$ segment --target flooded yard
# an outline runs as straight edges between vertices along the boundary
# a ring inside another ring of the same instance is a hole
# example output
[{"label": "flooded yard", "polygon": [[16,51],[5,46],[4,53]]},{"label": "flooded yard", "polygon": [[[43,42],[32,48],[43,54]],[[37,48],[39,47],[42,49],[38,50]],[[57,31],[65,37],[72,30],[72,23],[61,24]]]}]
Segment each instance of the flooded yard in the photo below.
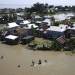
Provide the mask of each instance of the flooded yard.
[{"label": "flooded yard", "polygon": [[[0,75],[75,75],[75,57],[74,53],[73,55],[68,55],[64,54],[67,52],[61,52],[45,51],[38,51],[28,50],[24,48],[26,47],[21,45],[11,46],[3,44],[0,44],[0,58],[3,54],[3,59],[0,59]],[[40,66],[38,63],[39,59],[41,59],[42,63]],[[33,59],[35,63],[34,66],[30,66],[32,65],[32,61]],[[47,62],[44,61],[47,60]],[[17,66],[21,65],[20,66],[20,67]]]}]

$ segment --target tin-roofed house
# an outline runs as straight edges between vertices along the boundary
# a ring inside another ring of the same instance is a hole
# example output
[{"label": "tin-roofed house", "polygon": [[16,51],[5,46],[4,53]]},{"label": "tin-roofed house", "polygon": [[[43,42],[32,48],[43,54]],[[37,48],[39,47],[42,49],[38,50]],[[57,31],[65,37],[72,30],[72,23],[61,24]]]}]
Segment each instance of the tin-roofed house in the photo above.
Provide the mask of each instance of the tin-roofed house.
[{"label": "tin-roofed house", "polygon": [[9,35],[5,37],[5,43],[8,44],[13,45],[18,43],[18,36],[13,35]]},{"label": "tin-roofed house", "polygon": [[42,21],[42,18],[38,15],[34,15],[36,16],[32,18],[33,22],[40,21]]},{"label": "tin-roofed house", "polygon": [[7,23],[4,27],[4,29],[7,29],[11,32],[17,29],[18,29],[19,25],[14,22],[10,23]]},{"label": "tin-roofed house", "polygon": [[22,44],[27,44],[31,42],[31,41],[35,39],[35,37],[33,36],[28,36],[23,38],[22,39]]},{"label": "tin-roofed house", "polygon": [[43,26],[37,28],[36,31],[36,36],[39,37],[43,37],[41,38],[45,37],[44,33],[42,32],[46,31],[47,27],[48,26],[43,25]]},{"label": "tin-roofed house", "polygon": [[19,28],[17,31],[18,34],[19,32],[19,39],[21,40],[23,38],[28,36],[29,35],[29,31],[27,29],[23,28]]},{"label": "tin-roofed house", "polygon": [[19,23],[21,28],[26,27],[24,26],[28,26],[26,25],[31,23],[31,21],[30,20],[26,20],[24,21],[23,21]]},{"label": "tin-roofed house", "polygon": [[47,34],[46,32],[46,37],[44,38],[51,39],[57,38],[61,36],[66,36],[67,32],[66,33],[67,29],[68,26],[66,25],[60,24],[62,25],[56,26],[51,26],[46,30]]},{"label": "tin-roofed house", "polygon": [[52,22],[50,19],[46,19],[43,21],[41,22],[43,23],[49,27],[51,26]]}]

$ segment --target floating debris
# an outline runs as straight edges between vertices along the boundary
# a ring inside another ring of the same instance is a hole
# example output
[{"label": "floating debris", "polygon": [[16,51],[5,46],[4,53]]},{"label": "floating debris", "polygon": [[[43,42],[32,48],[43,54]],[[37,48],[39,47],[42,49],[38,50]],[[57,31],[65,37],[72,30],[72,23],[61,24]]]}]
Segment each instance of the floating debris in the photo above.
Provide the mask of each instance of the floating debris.
[{"label": "floating debris", "polygon": [[3,59],[3,56],[1,56],[1,59]]},{"label": "floating debris", "polygon": [[21,65],[17,66],[20,67],[20,66]]}]

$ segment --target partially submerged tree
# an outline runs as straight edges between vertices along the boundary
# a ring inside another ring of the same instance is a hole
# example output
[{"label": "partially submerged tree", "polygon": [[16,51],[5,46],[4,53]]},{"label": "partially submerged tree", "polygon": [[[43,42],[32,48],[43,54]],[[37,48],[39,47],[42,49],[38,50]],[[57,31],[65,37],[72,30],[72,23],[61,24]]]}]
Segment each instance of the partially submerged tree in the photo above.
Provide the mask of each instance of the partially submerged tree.
[{"label": "partially submerged tree", "polygon": [[54,40],[52,43],[52,46],[51,46],[53,50],[59,51],[64,47],[58,43],[57,44]]},{"label": "partially submerged tree", "polygon": [[69,39],[67,43],[67,46],[74,48],[75,48],[75,37],[74,39],[73,37]]}]

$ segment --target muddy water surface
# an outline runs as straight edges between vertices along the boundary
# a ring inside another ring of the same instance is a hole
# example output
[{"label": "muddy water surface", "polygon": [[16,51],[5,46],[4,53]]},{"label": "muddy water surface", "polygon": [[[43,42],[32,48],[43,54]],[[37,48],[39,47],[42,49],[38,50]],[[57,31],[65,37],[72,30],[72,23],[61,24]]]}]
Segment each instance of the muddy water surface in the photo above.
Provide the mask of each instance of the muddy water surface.
[{"label": "muddy water surface", "polygon": [[[24,48],[26,47],[21,45],[11,46],[3,44],[0,44],[0,58],[3,54],[3,59],[0,59],[0,75],[75,75],[75,55],[71,55],[70,57],[70,55],[66,55],[65,52],[56,52],[42,51],[38,51],[28,50]],[[40,65],[38,65],[38,60],[40,59],[42,60],[42,64]],[[32,60],[33,60],[35,61],[35,65],[34,66],[30,66],[32,65]],[[47,60],[47,62],[43,61],[46,60]],[[21,65],[20,66],[20,67],[17,66]]]}]

